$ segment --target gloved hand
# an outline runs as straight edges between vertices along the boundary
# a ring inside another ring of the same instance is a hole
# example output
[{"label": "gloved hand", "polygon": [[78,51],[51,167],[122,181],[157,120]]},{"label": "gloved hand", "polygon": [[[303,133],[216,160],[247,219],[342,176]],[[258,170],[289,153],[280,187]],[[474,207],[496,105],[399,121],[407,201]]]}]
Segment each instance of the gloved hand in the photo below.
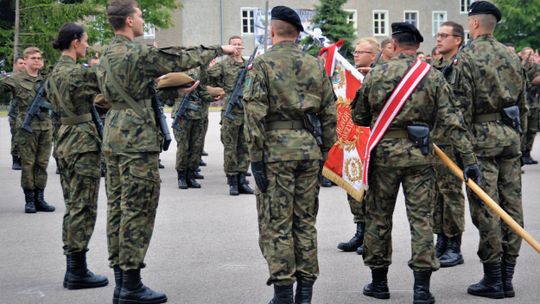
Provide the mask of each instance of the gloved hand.
[{"label": "gloved hand", "polygon": [[465,182],[467,182],[470,176],[473,180],[477,185],[480,185],[482,181],[482,176],[479,165],[477,164],[466,165],[463,171],[464,178]]},{"label": "gloved hand", "polygon": [[266,193],[268,186],[268,182],[266,174],[265,165],[263,161],[258,161],[254,162],[251,162],[251,171],[255,180],[257,186],[262,193]]}]

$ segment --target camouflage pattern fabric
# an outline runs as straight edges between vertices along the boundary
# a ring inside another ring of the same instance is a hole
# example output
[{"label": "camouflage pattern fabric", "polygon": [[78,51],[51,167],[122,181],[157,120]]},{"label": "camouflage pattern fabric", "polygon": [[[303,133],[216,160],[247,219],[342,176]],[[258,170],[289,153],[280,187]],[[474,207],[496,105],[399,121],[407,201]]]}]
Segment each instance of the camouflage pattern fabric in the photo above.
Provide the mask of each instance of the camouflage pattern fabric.
[{"label": "camouflage pattern fabric", "polygon": [[[144,45],[130,40],[126,37],[117,34],[104,52],[97,73],[100,90],[107,100],[112,100],[112,108],[107,112],[104,127],[103,150],[106,160],[107,174],[108,224],[107,229],[110,267],[119,265],[122,270],[136,269],[141,267],[153,232],[155,214],[159,199],[160,181],[158,166],[158,158],[160,150],[161,136],[155,122],[154,112],[146,104],[151,98],[151,87],[154,83],[154,79],[171,71],[184,71],[200,65],[208,64],[212,59],[223,54],[221,46],[185,48],[177,47],[162,49]],[[143,107],[144,117],[140,117],[126,102],[112,84],[111,79],[115,79],[124,91]],[[108,61],[112,75],[107,73],[103,63]]]},{"label": "camouflage pattern fabric", "polygon": [[[491,35],[482,35],[473,40],[469,47],[461,52],[459,61],[456,67],[459,72],[459,82],[455,88],[455,92],[460,101],[467,126],[475,138],[474,151],[478,157],[484,182],[483,189],[511,216],[519,223],[523,223],[521,195],[520,157],[520,137],[515,130],[499,121],[481,122],[474,122],[475,115],[483,114],[498,113],[505,107],[516,105],[521,109],[522,129],[526,129],[527,110],[525,93],[526,85],[524,71],[518,57],[511,53]],[[474,195],[468,194],[473,222],[479,230],[480,240],[478,255],[483,263],[501,263],[501,257],[514,264],[522,241],[515,233],[503,228],[500,218],[494,215],[482,203],[474,203],[477,199]]]},{"label": "camouflage pattern fabric", "polygon": [[347,195],[347,199],[350,207],[351,212],[353,215],[353,219],[355,224],[361,223],[365,223],[365,204],[364,202],[360,202],[351,197],[351,196]]},{"label": "camouflage pattern fabric", "polygon": [[43,78],[41,74],[36,77],[31,76],[24,70],[1,80],[0,81],[0,91],[12,91],[13,98],[17,99],[17,108],[18,114],[15,125],[17,129],[17,142],[21,159],[21,185],[23,189],[32,190],[37,188],[44,189],[47,182],[47,173],[46,171],[52,147],[51,120],[49,116],[48,111],[44,110],[31,122],[30,126],[34,133],[29,133],[20,129],[28,108],[29,108]]},{"label": "camouflage pattern fabric", "polygon": [[[64,255],[87,251],[89,242],[95,225],[97,213],[97,205],[100,177],[100,147],[101,141],[94,123],[90,121],[69,125],[61,124],[61,119],[72,118],[76,115],[90,114],[94,98],[99,92],[95,71],[78,64],[75,60],[67,56],[62,56],[50,74],[46,87],[46,97],[52,104],[53,110],[57,117],[53,119],[55,148],[54,155],[58,162],[61,174],[61,182],[66,208],[63,223],[63,229]],[[52,88],[53,81],[58,91],[58,96]]]},{"label": "camouflage pattern fabric", "polygon": [[[538,112],[540,107],[540,86],[534,86],[530,84],[528,90],[528,94],[530,95],[530,99],[528,104],[529,108],[529,112],[527,118],[527,128],[522,136],[522,146],[521,151],[531,152],[535,137],[538,130],[539,116]],[[536,77],[540,76],[540,64],[532,63],[525,67],[528,80],[530,82]]]},{"label": "camouflage pattern fabric", "polygon": [[15,157],[19,157],[19,151],[17,143],[17,134],[16,119],[9,117],[8,120],[9,120],[11,139],[10,144],[11,148],[10,151],[11,155]]},{"label": "camouflage pattern fabric", "polygon": [[[270,275],[267,284],[285,285],[292,284],[298,276],[314,282],[318,275],[317,242],[315,223],[318,207],[318,174],[320,170],[320,161],[325,159],[328,151],[335,141],[336,112],[335,97],[330,80],[321,63],[311,56],[302,52],[294,42],[285,41],[275,45],[265,54],[256,58],[246,80],[244,91],[245,115],[245,131],[249,140],[251,161],[265,161],[268,181],[268,190],[262,194],[258,188],[256,193],[261,251],[268,264]],[[267,130],[267,124],[271,119],[286,121],[303,120],[306,112],[317,113],[322,125],[323,133],[323,147],[318,147],[314,136],[304,129],[291,129]]]},{"label": "camouflage pattern fabric", "polygon": [[[364,260],[366,265],[372,268],[386,267],[391,264],[391,237],[392,217],[396,196],[401,183],[403,186],[411,232],[412,255],[409,266],[416,271],[438,270],[439,264],[434,254],[432,220],[435,195],[435,178],[432,164],[434,159],[433,150],[425,157],[410,139],[383,137],[372,153],[369,186],[366,197],[366,232],[364,242]],[[440,128],[437,132],[441,132],[460,153],[465,165],[474,164],[476,160],[470,140],[471,136],[464,127],[463,119],[453,102],[452,89],[440,72],[432,68],[416,88],[388,128],[406,130],[407,126],[414,123],[428,126],[432,131],[434,127]],[[403,76],[415,61],[415,56],[399,54],[387,62],[377,66],[368,74],[352,106],[352,116],[355,123],[362,126],[373,126],[389,95]]]}]

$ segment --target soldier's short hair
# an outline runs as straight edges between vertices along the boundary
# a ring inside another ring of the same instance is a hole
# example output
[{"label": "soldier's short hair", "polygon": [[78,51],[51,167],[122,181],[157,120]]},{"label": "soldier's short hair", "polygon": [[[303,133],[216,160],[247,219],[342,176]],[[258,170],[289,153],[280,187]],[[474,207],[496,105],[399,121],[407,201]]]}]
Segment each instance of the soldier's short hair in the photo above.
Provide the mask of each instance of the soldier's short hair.
[{"label": "soldier's short hair", "polygon": [[381,43],[381,49],[383,49],[389,44],[393,41],[392,40],[391,38],[388,38],[384,39]]},{"label": "soldier's short hair", "polygon": [[360,39],[359,39],[356,44],[357,45],[361,43],[368,43],[369,45],[370,50],[375,53],[379,52],[380,50],[379,44],[377,40],[375,38],[371,37],[365,37]]},{"label": "soldier's short hair", "polygon": [[476,16],[480,24],[480,27],[489,31],[493,32],[495,29],[497,24],[497,20],[495,16],[490,14],[481,14]]},{"label": "soldier's short hair", "polygon": [[421,43],[417,42],[416,38],[413,34],[407,33],[399,33],[401,34],[393,35],[392,37],[395,41],[398,46],[402,47],[418,49]]},{"label": "soldier's short hair", "polygon": [[293,25],[292,24],[285,21],[279,20],[272,20],[271,23],[275,34],[281,37],[285,37],[290,38],[297,37],[299,34],[299,30]]},{"label": "soldier's short hair", "polygon": [[25,56],[17,56],[15,60],[15,63],[17,63],[17,61],[26,59],[23,57]]},{"label": "soldier's short hair", "polygon": [[237,35],[232,35],[234,36],[229,37],[228,42],[230,45],[231,41],[231,40],[235,39],[239,39],[242,40],[242,37],[241,37]]},{"label": "soldier's short hair", "polygon": [[465,34],[463,26],[461,24],[451,21],[447,21],[440,25],[443,26],[447,26],[452,28],[452,35],[462,38],[460,39],[462,40],[460,45],[464,43],[465,39]]},{"label": "soldier's short hair", "polygon": [[36,47],[27,47],[23,52],[23,56],[25,59],[32,55],[36,53],[42,53],[40,49]]},{"label": "soldier's short hair", "polygon": [[134,0],[111,0],[107,7],[107,12],[108,20],[114,30],[119,30],[124,28],[125,24],[126,18],[133,15],[135,12],[135,8],[138,8],[138,3]]}]

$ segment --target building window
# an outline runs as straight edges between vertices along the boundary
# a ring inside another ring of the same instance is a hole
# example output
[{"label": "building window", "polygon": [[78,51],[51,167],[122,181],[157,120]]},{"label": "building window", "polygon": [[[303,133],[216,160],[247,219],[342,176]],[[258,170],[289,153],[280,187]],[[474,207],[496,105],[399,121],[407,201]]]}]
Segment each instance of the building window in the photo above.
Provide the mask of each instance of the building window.
[{"label": "building window", "polygon": [[155,39],[155,28],[154,26],[149,24],[145,24],[144,27],[144,39]]},{"label": "building window", "polygon": [[241,33],[244,34],[253,34],[254,32],[254,21],[255,9],[253,8],[241,8]]},{"label": "building window", "polygon": [[432,36],[434,37],[437,35],[439,27],[441,26],[441,24],[447,21],[447,12],[445,11],[433,11],[432,16]]},{"label": "building window", "polygon": [[472,2],[475,2],[472,0],[460,0],[460,13],[463,14],[468,13],[469,6],[470,6]]},{"label": "building window", "polygon": [[356,30],[357,28],[357,10],[351,9],[345,9],[344,11],[348,14],[347,21],[349,24],[353,24],[353,26]]},{"label": "building window", "polygon": [[386,10],[376,10],[374,11],[373,12],[373,35],[376,36],[388,36],[388,11]]},{"label": "building window", "polygon": [[404,11],[404,22],[411,24],[418,28],[419,27],[418,22],[418,15],[419,15],[418,11]]},{"label": "building window", "polygon": [[467,44],[469,41],[471,39],[469,30],[465,30],[464,33],[465,31],[465,35],[464,44]]}]

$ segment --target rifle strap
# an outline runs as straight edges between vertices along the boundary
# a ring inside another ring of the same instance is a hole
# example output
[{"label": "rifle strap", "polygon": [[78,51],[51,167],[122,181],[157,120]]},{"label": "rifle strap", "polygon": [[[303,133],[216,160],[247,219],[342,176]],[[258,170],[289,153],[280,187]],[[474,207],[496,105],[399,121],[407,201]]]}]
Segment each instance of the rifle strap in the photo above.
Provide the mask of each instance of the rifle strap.
[{"label": "rifle strap", "polygon": [[101,63],[106,70],[108,77],[109,82],[113,87],[116,91],[129,106],[132,110],[133,109],[138,116],[143,119],[145,118],[144,109],[140,104],[135,101],[132,97],[128,95],[124,89],[122,88],[113,74],[107,57],[103,55]]},{"label": "rifle strap", "polygon": [[62,109],[65,113],[68,118],[77,116],[74,112],[69,109],[63,102],[63,99],[62,99],[57,86],[54,80],[53,80],[51,76],[48,81],[49,84],[53,94],[57,101],[57,103]]}]

